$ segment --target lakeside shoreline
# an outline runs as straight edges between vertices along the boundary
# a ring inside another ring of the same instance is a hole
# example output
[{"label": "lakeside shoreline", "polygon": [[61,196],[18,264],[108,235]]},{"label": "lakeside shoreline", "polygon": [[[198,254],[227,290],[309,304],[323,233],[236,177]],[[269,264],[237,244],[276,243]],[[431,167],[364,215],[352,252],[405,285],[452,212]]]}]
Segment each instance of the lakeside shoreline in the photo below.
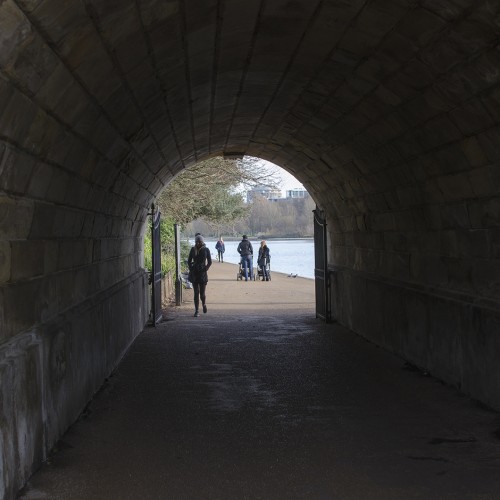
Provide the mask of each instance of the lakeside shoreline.
[{"label": "lakeside shoreline", "polygon": [[[286,276],[295,275],[310,279],[314,279],[314,242],[311,238],[302,239],[283,239],[267,240],[271,256],[270,262],[271,272],[279,272]],[[237,265],[240,261],[240,257],[237,251],[237,247],[241,239],[235,240],[225,240],[226,249],[223,260]],[[216,239],[206,238],[205,241],[212,254],[212,258],[216,257],[217,253],[215,247]],[[258,253],[259,241],[250,239],[254,250],[254,268],[256,265],[256,261]]]},{"label": "lakeside shoreline", "polygon": [[[283,277],[295,279],[299,278],[300,279],[310,280],[314,280],[314,277],[303,276],[298,274],[296,275],[291,275],[281,271],[275,271],[271,269],[271,275],[274,276],[275,274],[279,274]],[[224,261],[222,264],[226,265],[230,265],[235,267],[235,273],[239,272],[238,271],[238,264],[232,263],[234,262]],[[221,264],[215,259],[213,259],[211,270],[213,267],[215,265]]]},{"label": "lakeside shoreline", "polygon": [[[307,240],[314,241],[314,237],[264,237],[248,236],[249,241],[260,241],[264,240],[269,241],[286,241]],[[222,235],[224,242],[237,242],[241,241],[242,237],[226,237]],[[215,242],[219,239],[217,237],[209,236],[203,236],[205,241],[211,241]],[[194,236],[190,237],[182,236],[180,240],[187,241],[191,241],[191,237],[194,242]]]}]

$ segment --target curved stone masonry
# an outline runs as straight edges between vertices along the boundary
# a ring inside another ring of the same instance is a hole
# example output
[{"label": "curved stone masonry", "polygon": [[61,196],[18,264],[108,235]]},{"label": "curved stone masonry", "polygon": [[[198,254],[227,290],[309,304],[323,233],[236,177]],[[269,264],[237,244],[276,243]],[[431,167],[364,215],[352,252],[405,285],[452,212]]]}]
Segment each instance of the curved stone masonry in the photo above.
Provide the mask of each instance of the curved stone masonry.
[{"label": "curved stone masonry", "polygon": [[[269,0],[262,2],[195,0],[108,1],[2,0],[0,8],[0,346],[3,373],[0,415],[1,426],[0,495],[17,491],[96,388],[144,323],[146,289],[141,278],[143,228],[150,202],[179,171],[211,156],[235,153],[261,157],[286,169],[302,182],[325,213],[328,227],[333,309],[336,319],[493,407],[500,408],[500,370],[498,360],[499,239],[500,81],[498,5],[484,0],[392,2],[372,1]],[[60,332],[70,332],[72,357],[66,362],[48,363],[35,345],[65,345]],[[78,389],[71,396],[42,381],[55,379]],[[86,362],[89,353],[98,353],[105,359],[99,368]],[[23,343],[29,332],[39,332],[34,347]],[[120,328],[114,322],[111,308],[121,307]],[[43,400],[53,400],[54,413],[45,413]],[[12,421],[10,401],[29,401],[16,407]],[[37,380],[35,390],[27,387],[28,375]],[[127,326],[126,339],[119,336],[123,325]],[[10,357],[12,345],[22,354]],[[113,297],[129,298],[116,304]]]}]

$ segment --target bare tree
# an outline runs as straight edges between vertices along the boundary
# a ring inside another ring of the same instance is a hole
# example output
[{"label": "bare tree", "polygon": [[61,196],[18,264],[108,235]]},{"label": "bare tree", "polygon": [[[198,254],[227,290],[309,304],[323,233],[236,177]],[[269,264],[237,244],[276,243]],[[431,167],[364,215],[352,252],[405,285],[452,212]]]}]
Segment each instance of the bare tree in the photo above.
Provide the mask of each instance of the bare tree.
[{"label": "bare tree", "polygon": [[158,200],[158,204],[162,212],[170,217],[178,223],[185,224],[197,218],[201,217],[219,227],[223,222],[228,223],[242,217],[245,211],[244,203],[240,191],[258,185],[265,185],[271,187],[277,187],[279,183],[277,172],[268,168],[258,158],[246,157],[241,160],[226,160],[221,157],[216,157],[197,164],[178,175],[165,189],[161,194]]}]

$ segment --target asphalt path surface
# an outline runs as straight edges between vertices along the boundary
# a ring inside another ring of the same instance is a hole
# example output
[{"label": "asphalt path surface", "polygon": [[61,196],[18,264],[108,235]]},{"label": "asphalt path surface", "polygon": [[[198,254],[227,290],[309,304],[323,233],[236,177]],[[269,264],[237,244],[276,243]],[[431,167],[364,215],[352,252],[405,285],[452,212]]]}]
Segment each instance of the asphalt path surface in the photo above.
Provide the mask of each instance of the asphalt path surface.
[{"label": "asphalt path surface", "polygon": [[500,499],[500,416],[337,324],[326,325],[314,317],[314,281],[273,273],[271,282],[236,281],[237,266],[215,262],[209,272],[207,313],[193,318],[192,290],[185,290],[183,306],[167,308],[166,320],[156,328],[146,328],[75,424],[63,436],[46,464],[34,475],[19,497],[25,499],[378,499]]}]

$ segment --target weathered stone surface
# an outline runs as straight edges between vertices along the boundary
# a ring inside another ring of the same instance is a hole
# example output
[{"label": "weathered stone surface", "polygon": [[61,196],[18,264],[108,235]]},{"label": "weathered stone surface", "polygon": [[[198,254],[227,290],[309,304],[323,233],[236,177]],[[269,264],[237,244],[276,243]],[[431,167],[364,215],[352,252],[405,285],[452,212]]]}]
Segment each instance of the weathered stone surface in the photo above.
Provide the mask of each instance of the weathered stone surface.
[{"label": "weathered stone surface", "polygon": [[500,318],[494,311],[480,308],[474,308],[467,314],[461,314],[461,329],[463,333],[461,339],[463,360],[461,366],[467,366],[467,370],[463,375],[460,381],[460,389],[467,393],[481,395],[481,400],[487,401],[488,405],[495,406],[492,397],[493,389],[499,382],[499,374],[494,370],[495,363],[494,359],[500,354],[495,334],[500,326]]},{"label": "weathered stone surface", "polygon": [[27,237],[29,233],[32,221],[34,208],[33,203],[28,200],[18,200],[0,194],[0,234],[2,235],[2,239],[22,239]]},{"label": "weathered stone surface", "polygon": [[15,443],[16,431],[16,421],[14,409],[14,394],[11,388],[14,386],[16,375],[11,363],[5,360],[4,355],[0,360],[0,378],[2,382],[0,386],[0,422],[2,422],[2,426],[0,434],[0,443],[2,452],[0,455],[0,490],[3,496],[11,492],[16,492],[19,487],[19,480],[16,476],[16,471],[18,463],[16,459],[17,443]]},{"label": "weathered stone surface", "polygon": [[12,241],[12,255],[11,278],[13,282],[20,280],[41,276],[44,272],[44,247],[43,242],[30,240],[26,241]]},{"label": "weathered stone surface", "polygon": [[0,44],[2,48],[0,52],[0,64],[5,67],[18,53],[19,49],[28,40],[32,37],[32,28],[28,21],[12,2],[4,2],[0,3]]},{"label": "weathered stone surface", "polygon": [[[58,317],[52,317],[45,327],[15,338],[9,343],[0,345],[0,420],[2,424],[0,438],[2,444],[0,485],[5,496],[11,497],[31,474],[66,429],[79,415],[85,402],[89,400],[112,370],[146,320],[145,290],[147,285],[141,274],[129,283],[119,286],[106,298],[107,292],[103,293],[102,300],[88,303],[81,309],[77,308]],[[133,306],[139,306],[140,313],[130,322],[125,311]]]},{"label": "weathered stone surface", "polygon": [[462,141],[462,149],[469,163],[473,167],[477,167],[485,165],[487,163],[487,159],[485,153],[481,148],[478,142],[476,137],[472,137]]},{"label": "weathered stone surface", "polygon": [[20,154],[10,148],[6,148],[0,159],[0,188],[7,192],[15,194],[24,194],[27,190],[28,185],[32,177],[36,162],[36,158],[24,154]]},{"label": "weathered stone surface", "polygon": [[11,276],[11,246],[10,242],[6,241],[0,241],[0,283],[3,283],[9,281]]},{"label": "weathered stone surface", "polygon": [[470,228],[470,221],[468,208],[466,204],[462,203],[457,204],[449,204],[444,206],[441,210],[441,226],[443,229],[456,228]]},{"label": "weathered stone surface", "polygon": [[454,201],[464,199],[469,199],[473,197],[472,187],[468,181],[468,175],[464,173],[465,174],[460,174],[444,176],[437,179],[437,183],[441,192],[442,192],[444,201]]},{"label": "weathered stone surface", "polygon": [[466,136],[472,136],[489,128],[494,125],[494,122],[482,104],[478,99],[473,99],[465,104],[461,107],[450,112],[450,117],[462,134]]},{"label": "weathered stone surface", "polygon": [[[42,334],[54,359],[46,357],[40,373],[55,378],[46,396],[50,401],[47,447],[59,436],[142,325],[145,315],[145,286],[127,284],[140,265],[142,229],[151,201],[178,172],[204,158],[230,151],[254,154],[286,167],[305,184],[326,216],[330,243],[329,264],[344,268],[337,276],[334,311],[340,321],[382,345],[401,353],[487,402],[497,401],[498,386],[487,379],[495,364],[483,344],[495,353],[497,317],[482,305],[499,300],[500,152],[500,58],[496,7],[484,0],[364,2],[267,1],[261,10],[256,2],[149,1],[145,2],[67,2],[51,0],[0,0],[0,313],[0,345],[58,317],[59,325]],[[0,495],[19,485],[27,464],[12,469],[8,450],[1,460]],[[21,363],[11,375],[22,393],[28,365]],[[475,320],[469,304],[449,299],[456,294],[474,297]],[[27,446],[24,460],[38,461],[40,453]],[[116,326],[112,322],[116,309],[123,311]],[[0,432],[1,445],[13,447]],[[62,361],[75,356],[75,367]],[[476,358],[486,357],[484,370]],[[481,345],[476,336],[488,336]],[[78,386],[76,368],[83,379]]]},{"label": "weathered stone surface", "polygon": [[88,240],[71,240],[69,241],[62,241],[59,245],[59,256],[58,269],[61,270],[77,268],[90,264],[92,260],[92,242]]},{"label": "weathered stone surface", "polygon": [[7,137],[15,142],[22,143],[29,132],[30,125],[37,114],[37,108],[27,97],[19,92],[14,92],[2,113],[2,119],[0,122],[0,133],[3,137]]},{"label": "weathered stone surface", "polygon": [[492,227],[497,228],[500,224],[500,200],[495,198],[493,199],[487,199],[483,201],[473,201],[468,204],[468,207],[472,228],[487,228]]}]

